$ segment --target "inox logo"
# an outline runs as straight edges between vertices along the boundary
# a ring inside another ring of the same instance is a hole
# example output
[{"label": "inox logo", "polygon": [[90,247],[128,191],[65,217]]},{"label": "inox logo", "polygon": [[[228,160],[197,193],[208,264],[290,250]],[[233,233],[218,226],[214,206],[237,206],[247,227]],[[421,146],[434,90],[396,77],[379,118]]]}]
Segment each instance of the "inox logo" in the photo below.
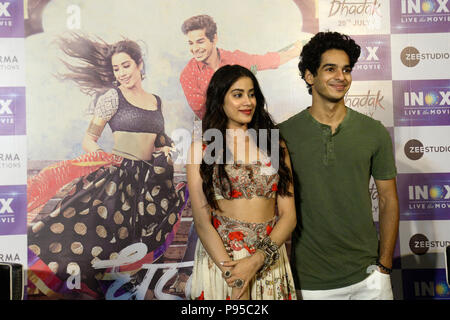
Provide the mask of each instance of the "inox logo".
[{"label": "inox logo", "polygon": [[423,90],[418,92],[404,92],[404,102],[405,106],[413,106],[420,105],[418,106],[429,105],[438,105],[442,106],[446,105],[450,105],[450,91],[428,92],[424,94]]},{"label": "inox logo", "polygon": [[[377,46],[372,47],[370,46],[365,46],[366,50],[365,50],[361,52],[363,56],[361,58],[365,60],[366,61],[379,61],[379,59],[377,55],[377,50],[380,48]],[[365,54],[367,51],[367,55]]]},{"label": "inox logo", "polygon": [[0,2],[0,17],[9,17],[11,16],[7,9],[10,4],[10,2]]},{"label": "inox logo", "polygon": [[0,214],[13,214],[14,212],[12,208],[11,209],[11,204],[14,199],[15,198],[0,198]]},{"label": "inox logo", "polygon": [[447,4],[448,0],[435,0],[437,1],[429,0],[424,1],[418,0],[401,0],[401,14],[410,14],[414,13],[418,14],[423,12],[428,13],[432,12],[439,13],[443,12],[448,13],[449,9],[447,8]]},{"label": "inox logo", "polygon": [[10,107],[13,100],[12,99],[8,99],[6,100],[0,99],[0,116],[7,115],[12,115],[13,113]]},{"label": "inox logo", "polygon": [[414,293],[416,297],[424,297],[445,296],[443,297],[449,296],[450,292],[448,286],[444,281],[436,283],[433,281],[417,281],[415,282],[414,283]]},{"label": "inox logo", "polygon": [[450,199],[450,185],[445,185],[440,186],[438,185],[434,185],[430,187],[428,185],[418,186],[420,185],[413,186],[409,185],[408,188],[409,200],[436,200],[441,199],[446,200]]}]

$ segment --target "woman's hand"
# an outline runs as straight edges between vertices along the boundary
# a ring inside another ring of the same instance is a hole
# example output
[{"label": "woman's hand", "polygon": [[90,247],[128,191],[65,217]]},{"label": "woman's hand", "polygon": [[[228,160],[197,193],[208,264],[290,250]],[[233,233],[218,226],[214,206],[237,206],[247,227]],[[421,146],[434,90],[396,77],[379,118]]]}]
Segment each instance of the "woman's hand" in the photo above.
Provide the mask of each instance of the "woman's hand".
[{"label": "woman's hand", "polygon": [[[252,256],[246,257],[238,260],[223,262],[220,264],[224,267],[230,267],[231,276],[225,279],[228,285],[234,288],[233,293],[232,299],[239,299],[247,292],[250,282],[263,265],[264,261],[264,255],[261,251],[256,251]],[[235,283],[237,279],[241,279],[244,283],[242,288],[236,288]]]}]

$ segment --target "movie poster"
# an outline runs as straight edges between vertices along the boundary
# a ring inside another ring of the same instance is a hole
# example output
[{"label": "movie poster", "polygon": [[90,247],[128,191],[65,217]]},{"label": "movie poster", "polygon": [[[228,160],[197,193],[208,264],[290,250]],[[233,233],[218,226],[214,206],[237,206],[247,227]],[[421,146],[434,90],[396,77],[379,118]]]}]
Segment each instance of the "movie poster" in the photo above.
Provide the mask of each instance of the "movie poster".
[{"label": "movie poster", "polygon": [[[195,129],[201,119],[207,85],[212,74],[207,70],[198,70],[199,63],[208,50],[218,50],[224,59],[247,65],[257,76],[267,100],[268,109],[277,123],[305,108],[310,100],[297,68],[299,48],[318,30],[315,1],[269,0],[230,1],[212,0],[169,1],[163,0],[141,0],[47,1],[29,0],[24,3],[27,16],[25,21],[28,187],[27,233],[28,237],[28,299],[189,299],[194,250],[197,239],[193,225],[185,171],[185,155]],[[117,117],[110,118],[96,141],[102,150],[89,150],[85,142],[93,116],[111,113],[111,108],[131,108],[128,100],[116,87],[128,81],[138,81],[144,90],[157,99],[155,108],[149,111],[130,109],[131,119],[126,124]],[[127,78],[127,66],[120,61],[106,64],[101,56],[90,57],[93,51],[86,39],[97,44],[100,52],[118,45],[137,46],[141,60],[134,63],[140,69],[140,79]],[[194,43],[182,30],[183,22],[197,15],[207,16],[215,23],[216,33],[203,44]],[[126,74],[100,83],[90,83],[64,76],[69,73],[83,73],[75,67],[85,66],[87,62],[95,61],[93,69]],[[117,142],[127,138],[113,133],[124,129],[130,137],[140,134],[155,134],[154,143],[136,147]],[[151,163],[138,165],[127,157],[127,149],[137,159],[146,153],[142,148],[154,148]],[[79,39],[74,48],[68,42]],[[165,147],[170,147],[171,152],[159,151]],[[148,182],[144,191],[141,180]],[[138,198],[136,207],[130,204]]]}]

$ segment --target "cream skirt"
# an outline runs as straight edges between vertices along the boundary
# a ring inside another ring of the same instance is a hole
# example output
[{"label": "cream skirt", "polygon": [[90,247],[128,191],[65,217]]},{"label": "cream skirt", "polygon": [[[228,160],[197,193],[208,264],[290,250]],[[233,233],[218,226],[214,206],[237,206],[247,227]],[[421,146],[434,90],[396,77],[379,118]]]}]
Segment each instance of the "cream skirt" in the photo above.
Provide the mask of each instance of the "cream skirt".
[{"label": "cream skirt", "polygon": [[[213,213],[213,224],[220,236],[230,256],[234,261],[252,255],[255,251],[255,246],[256,241],[269,235],[275,224],[276,218],[264,223],[248,223],[222,216],[218,216]],[[255,276],[252,280],[249,287],[251,300],[296,300],[296,296],[292,274],[286,250],[284,244],[279,249],[280,258],[261,276]],[[209,256],[200,241],[197,241],[192,278],[191,293],[191,299],[210,300],[226,300],[230,299],[232,290],[223,279],[221,271]]]}]

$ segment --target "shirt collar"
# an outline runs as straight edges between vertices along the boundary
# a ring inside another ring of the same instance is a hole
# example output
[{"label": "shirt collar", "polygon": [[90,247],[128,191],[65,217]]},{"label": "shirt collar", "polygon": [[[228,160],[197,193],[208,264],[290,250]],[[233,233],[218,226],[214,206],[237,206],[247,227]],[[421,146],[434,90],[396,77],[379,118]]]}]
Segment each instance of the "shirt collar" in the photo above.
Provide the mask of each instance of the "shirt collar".
[{"label": "shirt collar", "polygon": [[[204,70],[208,68],[213,69],[210,67],[205,63],[204,62],[195,60],[195,58],[193,58],[193,61],[199,70]],[[224,66],[222,65],[226,64],[224,60],[223,62],[223,50],[218,48],[216,48],[219,59],[219,66]]]},{"label": "shirt collar", "polygon": [[[350,107],[349,109],[346,105],[346,114],[344,118],[340,124],[338,126],[334,134],[336,134],[344,127],[348,124],[351,118],[353,111]],[[314,118],[308,110],[311,107],[309,107],[304,110],[304,111],[306,114],[308,119],[320,128],[328,128],[331,126],[321,123]]]}]

